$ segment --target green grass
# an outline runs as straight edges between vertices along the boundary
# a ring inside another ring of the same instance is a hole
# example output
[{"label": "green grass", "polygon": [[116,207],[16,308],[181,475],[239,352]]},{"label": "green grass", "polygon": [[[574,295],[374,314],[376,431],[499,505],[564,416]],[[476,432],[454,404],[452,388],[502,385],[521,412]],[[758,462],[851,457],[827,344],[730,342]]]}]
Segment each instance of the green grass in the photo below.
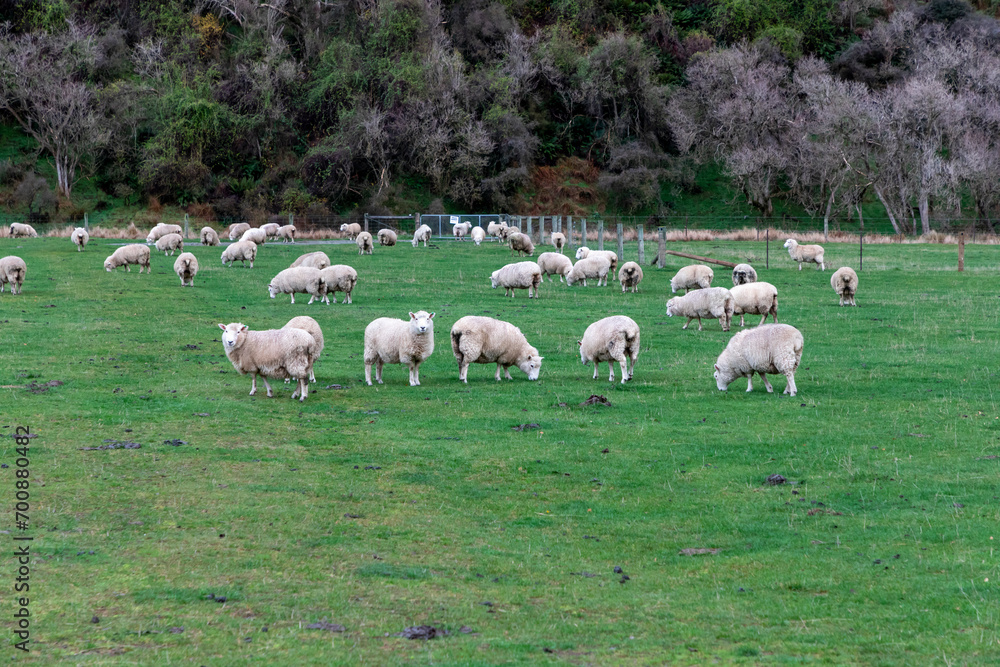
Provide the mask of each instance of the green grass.
[{"label": "green grass", "polygon": [[[715,389],[711,366],[729,337],[712,321],[699,333],[664,315],[670,277],[685,259],[669,257],[667,270],[648,268],[639,294],[545,283],[539,301],[488,289],[490,271],[511,260],[505,249],[468,243],[416,250],[405,244],[360,258],[352,245],[322,245],[334,262],[355,265],[361,278],[351,307],[267,299],[266,281],[311,246],[266,244],[254,269],[222,268],[218,248],[189,247],[202,262],[194,288],[180,288],[169,258],[153,253],[153,275],[102,271],[112,245],[99,239],[78,254],[68,239],[0,240],[0,255],[18,254],[29,264],[23,295],[0,294],[0,434],[28,424],[40,435],[31,443],[32,649],[27,661],[85,664],[525,664],[994,664],[998,653],[997,481],[1000,445],[995,247],[967,246],[965,274],[955,272],[954,246],[867,245],[857,308],[839,308],[826,271],[797,270],[783,250],[772,247],[768,271],[762,243],[678,243],[670,247],[725,259],[753,259],[761,278],[779,287],[781,321],[798,326],[806,338],[796,397],[763,392],[737,380],[726,394]],[[248,397],[250,379],[236,373],[222,352],[217,324],[240,320],[254,328],[278,327],[300,313],[318,318],[327,347],[316,367],[319,388],[301,405],[278,383],[275,398]],[[512,368],[513,381],[494,383],[492,366],[470,367],[468,385],[459,384],[447,334],[453,321],[466,314],[487,314],[516,323],[546,358],[538,383]],[[435,310],[437,350],[421,369],[421,387],[408,387],[405,367],[386,366],[384,386],[363,385],[362,331],[370,319]],[[612,313],[630,314],[641,326],[643,347],[632,383],[614,386],[579,363],[576,341],[590,322]],[[12,533],[14,444],[0,438],[0,493]],[[449,636],[422,643],[386,635],[423,622],[452,630]],[[856,266],[856,247],[827,244],[830,264]],[[83,451],[107,439],[142,442],[142,449]],[[343,634],[305,628],[322,619],[347,626]],[[613,407],[579,407],[593,392],[608,397]],[[21,387],[55,380],[65,383],[36,394]],[[771,473],[784,474],[794,485],[765,486]],[[686,548],[721,549],[716,555],[681,556]],[[730,285],[726,268],[718,268],[715,285]]]}]

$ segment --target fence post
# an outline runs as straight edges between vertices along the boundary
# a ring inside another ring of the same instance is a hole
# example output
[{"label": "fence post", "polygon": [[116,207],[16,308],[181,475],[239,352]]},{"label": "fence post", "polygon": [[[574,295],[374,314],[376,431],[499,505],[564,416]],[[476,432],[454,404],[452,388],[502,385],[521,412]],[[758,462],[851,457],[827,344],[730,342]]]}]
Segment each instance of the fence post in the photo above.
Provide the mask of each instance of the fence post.
[{"label": "fence post", "polygon": [[603,219],[598,221],[598,250],[604,251],[604,223]]},{"label": "fence post", "polygon": [[619,263],[624,263],[624,253],[623,244],[624,240],[623,235],[623,223],[618,222],[616,226],[617,242],[617,254]]},{"label": "fence post", "polygon": [[367,232],[369,231],[369,217],[368,213],[364,213],[364,231]]},{"label": "fence post", "polygon": [[661,269],[665,267],[666,241],[666,228],[661,226],[662,227],[658,227],[658,238],[657,267]]},{"label": "fence post", "polygon": [[526,232],[525,232],[529,239],[531,239],[534,243],[533,235],[532,216],[527,216],[525,225],[526,227]]},{"label": "fence post", "polygon": [[641,266],[645,264],[644,240],[644,224],[637,227],[638,241],[638,254],[637,258],[638,262]]},{"label": "fence post", "polygon": [[85,211],[84,216],[84,226],[85,230],[89,233],[89,220],[88,215]]},{"label": "fence post", "polygon": [[287,223],[294,226],[294,213],[289,213],[289,219],[288,217],[289,223]]},{"label": "fence post", "polygon": [[189,238],[189,214],[185,213],[184,220],[184,237],[185,239]]},{"label": "fence post", "polygon": [[766,268],[769,269],[769,226],[766,229]]},{"label": "fence post", "polygon": [[587,235],[587,218],[582,218],[580,223],[581,231],[581,237],[580,246],[587,246],[588,242]]},{"label": "fence post", "polygon": [[555,231],[562,233],[562,216],[553,216],[553,222]]},{"label": "fence post", "polygon": [[539,218],[539,245],[544,245],[545,241],[545,216],[541,215]]},{"label": "fence post", "polygon": [[960,233],[958,248],[958,271],[963,273],[964,269],[964,263],[965,245],[964,232]]},{"label": "fence post", "polygon": [[574,250],[573,231],[573,225],[572,216],[567,216],[567,243],[571,257],[575,254]]},{"label": "fence post", "polygon": [[860,223],[859,246],[859,271],[863,271],[863,242],[864,232],[863,219]]}]

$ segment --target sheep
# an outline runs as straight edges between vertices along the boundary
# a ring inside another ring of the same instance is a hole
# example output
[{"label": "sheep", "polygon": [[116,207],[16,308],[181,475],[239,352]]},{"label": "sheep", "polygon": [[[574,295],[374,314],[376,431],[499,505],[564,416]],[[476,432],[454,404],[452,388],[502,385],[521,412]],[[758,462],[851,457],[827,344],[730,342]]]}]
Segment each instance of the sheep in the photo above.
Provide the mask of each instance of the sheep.
[{"label": "sheep", "polygon": [[635,262],[630,261],[623,264],[618,274],[618,279],[621,284],[623,293],[625,293],[627,288],[631,287],[631,292],[636,293],[639,284],[643,279],[643,271],[639,264]]},{"label": "sheep", "polygon": [[501,221],[490,221],[485,232],[493,239],[500,240],[501,232],[503,228],[507,226],[505,222]]},{"label": "sheep", "polygon": [[411,242],[413,247],[417,248],[418,242],[423,241],[425,247],[427,247],[427,243],[431,235],[431,229],[427,224],[423,224],[415,230],[413,238]]},{"label": "sheep", "polygon": [[854,298],[858,285],[858,277],[855,271],[848,267],[843,267],[834,272],[831,278],[831,285],[834,290],[840,297],[840,306],[856,306]]},{"label": "sheep", "polygon": [[220,244],[220,240],[217,232],[212,227],[206,226],[200,230],[200,244],[207,246],[216,246]]},{"label": "sheep", "polygon": [[240,237],[240,241],[250,241],[259,246],[264,245],[267,239],[267,234],[262,228],[250,228],[243,232],[243,233]]},{"label": "sheep", "polygon": [[678,270],[674,277],[670,278],[672,293],[676,293],[679,289],[684,289],[686,294],[693,290],[709,288],[714,277],[714,272],[710,267],[703,265],[688,265]]},{"label": "sheep", "polygon": [[730,383],[738,377],[748,377],[747,393],[752,391],[752,377],[755,372],[759,374],[768,393],[774,391],[765,374],[783,374],[787,379],[787,385],[784,392],[794,397],[797,391],[793,375],[801,360],[804,340],[800,331],[788,324],[765,324],[738,333],[732,337],[714,365],[714,375],[719,391],[726,391]]},{"label": "sheep", "polygon": [[502,285],[505,289],[505,297],[509,295],[513,298],[515,289],[528,289],[528,298],[538,297],[538,288],[543,280],[541,270],[537,262],[525,261],[506,265],[491,274],[491,285],[493,290]]},{"label": "sheep", "polygon": [[803,263],[815,263],[821,271],[825,270],[824,255],[824,249],[818,245],[799,245],[795,239],[787,239],[784,245],[793,261],[797,262],[801,272]]},{"label": "sheep", "polygon": [[83,251],[83,250],[89,241],[89,234],[85,228],[78,227],[73,230],[70,238],[77,247],[78,251]]},{"label": "sheep", "polygon": [[373,240],[371,234],[368,232],[360,232],[356,237],[356,243],[359,249],[359,255],[367,254],[373,254]]},{"label": "sheep", "polygon": [[127,272],[130,272],[130,264],[139,264],[139,272],[141,274],[144,266],[148,273],[151,273],[150,260],[150,250],[148,246],[140,244],[129,244],[120,247],[104,261],[104,268],[109,272],[115,271],[116,268],[124,265]]},{"label": "sheep", "polygon": [[307,253],[302,255],[292,262],[289,268],[294,268],[300,266],[304,266],[311,267],[322,270],[330,266],[331,262],[328,256],[322,250],[317,252]]},{"label": "sheep", "polygon": [[317,341],[305,330],[293,327],[274,330],[250,331],[246,325],[236,322],[227,325],[219,323],[219,327],[223,330],[222,341],[227,357],[241,375],[251,374],[252,380],[250,397],[256,394],[256,379],[259,374],[264,382],[268,398],[273,396],[272,390],[267,381],[268,378],[282,379],[293,378],[297,380],[297,387],[291,397],[304,401],[308,394],[308,379],[312,372],[312,360],[316,355]]},{"label": "sheep", "polygon": [[345,232],[350,239],[353,240],[361,233],[362,229],[361,225],[357,223],[345,223],[340,226],[340,231]]},{"label": "sheep", "polygon": [[512,235],[521,233],[520,227],[515,226],[505,226],[499,231],[499,238],[504,244],[508,244],[509,240]]},{"label": "sheep", "polygon": [[740,326],[744,326],[744,314],[761,314],[762,318],[759,324],[763,324],[769,314],[773,316],[773,322],[777,322],[778,303],[777,290],[775,286],[767,282],[762,281],[734,286],[730,291],[734,300],[734,315],[740,315]]},{"label": "sheep", "polygon": [[586,366],[591,360],[594,364],[594,372],[593,379],[597,379],[599,362],[607,361],[609,369],[609,382],[614,382],[615,378],[613,361],[617,361],[621,365],[622,385],[633,377],[634,365],[640,351],[640,330],[635,321],[628,317],[619,315],[604,318],[591,324],[585,331],[582,339],[577,341],[580,348],[581,362]]},{"label": "sheep", "polygon": [[555,232],[551,234],[551,242],[554,247],[562,254],[564,247],[566,243],[566,238],[564,234],[560,232]]},{"label": "sheep", "polygon": [[245,231],[251,228],[250,223],[235,223],[230,226],[229,237],[229,241],[235,241],[240,238]]},{"label": "sheep", "polygon": [[[539,257],[537,263],[542,272],[543,280],[545,275],[558,275],[560,282],[563,282],[564,278],[572,269],[572,261],[564,255],[554,252],[544,252]],[[551,277],[549,281],[555,281]]]},{"label": "sheep", "polygon": [[194,254],[190,252],[182,252],[176,259],[173,267],[175,272],[180,279],[182,286],[193,286],[193,280],[199,269],[198,261]]},{"label": "sheep", "polygon": [[464,242],[464,238],[472,227],[472,223],[468,221],[464,222],[454,223],[453,232],[453,236],[459,240]]},{"label": "sheep", "polygon": [[395,231],[387,228],[378,231],[377,236],[380,246],[395,246],[397,242],[397,235]]},{"label": "sheep", "polygon": [[329,293],[334,293],[333,302],[336,303],[336,292],[340,291],[346,294],[344,301],[345,304],[352,304],[352,292],[357,283],[358,277],[357,271],[353,268],[347,265],[332,265],[321,270],[324,283],[324,295],[323,299],[328,306],[330,302]]},{"label": "sheep", "polygon": [[757,276],[756,272],[752,266],[744,263],[735,266],[732,273],[732,280],[734,286],[745,284],[753,283],[757,281]]},{"label": "sheep", "polygon": [[[311,317],[307,316],[297,316],[288,321],[281,329],[295,328],[303,330],[310,334],[316,343],[315,347],[311,350],[309,372],[309,381],[315,383],[316,380],[313,369],[315,363],[318,359],[325,345],[323,333],[317,321]],[[289,382],[291,378],[286,378],[285,383]]]},{"label": "sheep", "polygon": [[419,386],[419,365],[434,352],[433,320],[435,313],[420,312],[409,312],[409,321],[383,317],[372,321],[366,328],[364,334],[364,362],[366,383],[372,386],[371,373],[372,364],[376,366],[376,381],[381,385],[383,364],[406,364],[409,368],[409,386]]},{"label": "sheep", "polygon": [[600,250],[594,251],[585,246],[581,246],[577,251],[576,256],[577,260],[584,259],[591,256],[603,256],[607,258],[610,263],[610,271],[613,276],[617,268],[618,264],[618,257],[616,252],[612,251],[606,251]]},{"label": "sheep", "polygon": [[481,226],[476,226],[471,229],[470,235],[473,240],[478,247],[486,237],[486,233]]},{"label": "sheep", "polygon": [[294,243],[295,241],[296,229],[294,225],[288,224],[279,227],[276,238],[281,238],[283,242],[289,242]]},{"label": "sheep", "polygon": [[5,285],[10,282],[12,295],[17,295],[21,293],[26,274],[26,263],[20,257],[14,256],[7,256],[0,259],[0,293],[2,293]]},{"label": "sheep", "polygon": [[258,228],[265,233],[267,241],[273,239],[277,237],[280,226],[278,223],[272,223],[266,223]]},{"label": "sheep", "polygon": [[246,261],[250,262],[251,270],[257,253],[257,245],[249,241],[239,241],[225,248],[221,256],[223,265],[229,263],[230,268],[235,261],[240,261],[246,267]]},{"label": "sheep", "polygon": [[171,233],[161,237],[156,241],[155,246],[158,251],[163,251],[167,255],[172,255],[175,251],[183,249],[183,237],[179,234]]},{"label": "sheep", "polygon": [[596,255],[582,259],[576,262],[572,269],[566,276],[566,283],[570,286],[577,282],[582,282],[585,288],[587,279],[597,279],[600,287],[602,282],[607,286],[607,276],[610,270],[610,264],[606,256],[600,255]]},{"label": "sheep", "polygon": [[183,232],[183,228],[179,225],[173,224],[159,223],[154,226],[147,236],[146,241],[147,244],[153,244],[161,238],[169,234],[174,234],[181,235]]},{"label": "sheep", "polygon": [[509,237],[511,252],[517,252],[519,257],[523,254],[530,256],[534,254],[534,245],[530,238],[525,234],[519,233],[515,233]]},{"label": "sheep", "polygon": [[507,380],[513,379],[509,372],[509,366],[516,366],[527,374],[529,380],[533,381],[538,379],[543,358],[535,347],[531,346],[518,328],[509,322],[483,316],[466,316],[459,319],[451,328],[451,342],[452,350],[459,367],[459,380],[467,384],[468,367],[472,363],[484,364],[497,363],[495,381],[501,381],[501,368]]},{"label": "sheep", "polygon": [[12,238],[18,238],[22,237],[37,238],[38,236],[37,232],[31,225],[23,223],[12,223],[10,226],[9,233]]},{"label": "sheep", "polygon": [[286,293],[290,294],[292,304],[294,304],[294,293],[308,293],[311,297],[307,305],[318,299],[322,301],[325,293],[325,284],[320,270],[313,267],[301,266],[280,271],[268,284],[269,297],[273,299],[280,293]]},{"label": "sheep", "polygon": [[698,319],[700,332],[702,328],[701,318],[718,318],[723,332],[729,331],[731,322],[735,307],[735,302],[729,290],[725,288],[718,287],[695,290],[683,296],[674,297],[666,303],[666,314],[671,317],[675,315],[688,317],[688,322],[681,328],[686,330],[692,319]]}]

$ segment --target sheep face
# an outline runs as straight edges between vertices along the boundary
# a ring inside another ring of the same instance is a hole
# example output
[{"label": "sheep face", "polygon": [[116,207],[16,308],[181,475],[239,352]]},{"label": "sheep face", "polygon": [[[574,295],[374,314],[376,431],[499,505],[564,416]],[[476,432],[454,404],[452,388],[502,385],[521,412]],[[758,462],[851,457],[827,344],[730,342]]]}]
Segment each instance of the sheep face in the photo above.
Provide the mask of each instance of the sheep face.
[{"label": "sheep face", "polygon": [[581,246],[576,253],[576,259],[578,260],[586,258],[590,254],[590,249],[585,246]]},{"label": "sheep face", "polygon": [[346,232],[347,230],[348,225],[345,223],[340,226],[340,231],[342,232]]},{"label": "sheep face", "polygon": [[730,383],[735,379],[735,375],[730,370],[724,371],[716,364],[714,367],[714,377],[717,384],[717,388],[721,391],[726,391]]},{"label": "sheep face", "polygon": [[783,248],[790,249],[797,245],[797,241],[793,239],[788,239],[784,244]]},{"label": "sheep face", "polygon": [[538,379],[543,358],[535,353],[533,353],[517,364],[521,371],[527,374],[529,380],[533,381]]},{"label": "sheep face", "polygon": [[410,324],[411,332],[417,335],[424,335],[432,331],[432,320],[435,314],[434,312],[429,314],[425,311],[420,311],[416,313],[412,312],[409,313],[410,319]]},{"label": "sheep face", "polygon": [[107,272],[113,272],[115,267],[110,256],[104,261],[104,267]]},{"label": "sheep face", "polygon": [[494,272],[491,276],[491,287],[495,290],[498,286],[498,282],[497,273],[499,272]]},{"label": "sheep face", "polygon": [[666,307],[666,314],[669,318],[676,314],[674,307],[676,299],[672,299],[667,302]]},{"label": "sheep face", "polygon": [[279,289],[272,284],[269,284],[268,287],[269,295],[271,299],[275,299],[277,294],[279,293]]},{"label": "sheep face", "polygon": [[239,343],[239,338],[241,334],[245,334],[248,330],[247,326],[240,323],[231,323],[227,325],[219,323],[218,326],[223,330],[222,339],[224,350],[228,353],[233,350],[235,350]]}]

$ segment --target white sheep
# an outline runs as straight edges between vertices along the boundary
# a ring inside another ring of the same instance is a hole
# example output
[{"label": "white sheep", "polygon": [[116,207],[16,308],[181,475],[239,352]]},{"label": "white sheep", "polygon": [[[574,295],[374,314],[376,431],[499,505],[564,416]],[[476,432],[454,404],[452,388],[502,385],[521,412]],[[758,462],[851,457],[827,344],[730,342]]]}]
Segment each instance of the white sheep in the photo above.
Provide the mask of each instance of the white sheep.
[{"label": "white sheep", "polygon": [[329,294],[333,293],[333,302],[336,303],[336,292],[340,291],[345,293],[344,304],[352,304],[352,292],[358,281],[358,275],[355,269],[347,265],[332,265],[321,270],[324,283],[324,302],[329,305],[330,301]]},{"label": "white sheep", "polygon": [[566,243],[566,238],[564,234],[560,232],[555,232],[551,234],[550,240],[553,246],[561,253],[562,253]]},{"label": "white sheep", "polygon": [[70,238],[77,247],[78,251],[82,251],[89,241],[89,234],[85,228],[78,227],[73,230]]},{"label": "white sheep", "polygon": [[576,256],[578,260],[593,256],[603,256],[607,258],[610,264],[610,272],[613,276],[618,266],[618,257],[616,251],[598,250],[592,250],[586,246],[581,246],[577,251]]},{"label": "white sheep", "polygon": [[468,234],[473,225],[468,221],[465,222],[453,223],[453,236],[459,240],[464,242],[464,237]]},{"label": "white sheep", "polygon": [[608,258],[602,255],[595,255],[593,256],[578,260],[566,277],[566,283],[570,286],[577,282],[582,282],[585,288],[587,285],[587,279],[597,279],[600,287],[602,283],[607,286],[607,276],[611,269],[611,266]]},{"label": "white sheep", "polygon": [[244,231],[240,237],[240,241],[250,241],[259,246],[264,245],[267,239],[267,234],[262,228],[251,228]]},{"label": "white sheep", "polygon": [[[289,320],[281,329],[295,328],[303,330],[310,334],[313,338],[316,344],[310,353],[309,382],[316,382],[314,371],[314,364],[318,359],[325,345],[324,337],[321,329],[317,321],[311,317],[307,316],[298,316]],[[284,382],[288,383],[291,378],[286,378]]]},{"label": "white sheep", "polygon": [[726,391],[730,383],[738,377],[748,377],[747,393],[752,391],[752,377],[755,372],[759,374],[768,393],[774,391],[765,374],[783,374],[787,379],[786,393],[795,397],[797,390],[794,379],[794,372],[800,364],[804,341],[801,332],[788,324],[765,324],[755,328],[742,331],[733,336],[715,363],[714,376],[719,390]]},{"label": "white sheep", "polygon": [[502,221],[490,221],[485,232],[493,239],[500,240],[501,230],[508,225]]},{"label": "white sheep", "polygon": [[199,269],[198,261],[195,255],[190,252],[182,252],[176,259],[173,267],[175,272],[180,279],[182,286],[193,286],[193,280]]},{"label": "white sheep", "polygon": [[594,372],[593,379],[597,379],[599,362],[607,361],[609,369],[609,382],[615,382],[614,361],[620,362],[623,384],[632,378],[635,364],[640,348],[640,331],[636,322],[629,317],[620,315],[607,317],[593,323],[586,329],[582,339],[578,341],[582,363],[586,365],[590,362],[594,362]]},{"label": "white sheep", "polygon": [[714,277],[714,272],[710,267],[698,264],[699,265],[689,265],[681,268],[670,280],[672,293],[676,293],[680,289],[685,289],[685,294],[694,290],[709,288]]},{"label": "white sheep", "polygon": [[155,245],[158,251],[163,251],[167,255],[172,255],[175,251],[183,249],[183,237],[179,234],[171,233],[160,237],[156,242]]},{"label": "white sheep", "polygon": [[666,315],[671,316],[683,316],[688,318],[687,323],[681,328],[685,330],[693,319],[698,319],[699,325],[698,331],[702,330],[701,318],[718,318],[723,332],[729,331],[735,307],[735,302],[729,290],[725,288],[717,287],[694,290],[682,296],[675,297],[669,300],[666,305]]},{"label": "white sheep", "polygon": [[505,295],[513,298],[515,289],[527,289],[529,298],[538,297],[538,288],[542,281],[541,269],[537,263],[529,261],[525,261],[506,265],[491,274],[491,285],[493,290],[502,285],[505,289]]},{"label": "white sheep", "polygon": [[5,285],[9,283],[11,286],[10,290],[12,295],[17,295],[21,293],[26,274],[26,263],[20,257],[14,256],[7,256],[0,259],[0,293],[2,293]]},{"label": "white sheep", "polygon": [[250,262],[251,270],[257,253],[257,245],[249,241],[239,241],[225,248],[221,256],[223,265],[227,265],[231,267],[235,261],[240,261],[246,267],[246,261]]},{"label": "white sheep", "polygon": [[220,240],[217,232],[212,227],[206,226],[200,230],[200,244],[207,246],[216,246],[220,244]]},{"label": "white sheep", "polygon": [[621,284],[623,294],[629,287],[633,293],[637,291],[638,286],[643,279],[643,271],[639,264],[632,261],[624,263],[618,273],[618,279]]},{"label": "white sheep", "polygon": [[372,235],[368,232],[360,232],[356,237],[356,243],[359,249],[359,255],[367,254],[373,254],[373,242]]},{"label": "white sheep", "polygon": [[120,266],[125,266],[127,272],[130,272],[130,264],[138,264],[140,274],[145,266],[147,273],[151,273],[150,260],[150,250],[148,246],[140,244],[130,244],[119,247],[104,261],[104,268],[110,273]]},{"label": "white sheep", "polygon": [[433,322],[434,313],[420,312],[409,312],[409,321],[390,318],[379,318],[371,322],[366,328],[364,334],[364,362],[366,383],[372,386],[371,367],[375,365],[377,383],[382,384],[382,370],[384,364],[406,364],[409,368],[409,386],[419,386],[419,365],[433,353],[434,347]]},{"label": "white sheep", "polygon": [[147,244],[152,244],[168,234],[173,234],[182,235],[183,229],[180,225],[163,223],[159,223],[154,226],[147,236],[146,241]]},{"label": "white sheep", "polygon": [[217,324],[223,330],[222,341],[227,357],[241,375],[251,374],[252,379],[251,396],[256,394],[256,379],[259,374],[264,382],[268,397],[272,397],[272,390],[267,381],[268,378],[282,379],[293,378],[297,380],[297,387],[291,397],[304,401],[308,394],[308,379],[312,372],[312,363],[317,345],[316,340],[307,331],[295,327],[273,330],[251,331],[245,324],[238,323]]},{"label": "white sheep", "polygon": [[353,240],[360,234],[362,230],[362,226],[357,223],[345,223],[340,226],[340,231],[346,233],[349,238]]},{"label": "white sheep", "polygon": [[484,316],[466,316],[459,319],[451,328],[451,347],[459,367],[459,378],[463,383],[467,383],[468,366],[472,363],[484,364],[493,363],[497,364],[495,377],[496,381],[501,381],[501,368],[506,379],[512,379],[509,370],[510,366],[516,366],[527,374],[529,380],[533,381],[538,379],[543,358],[539,354],[537,349],[529,344],[519,328],[508,322]]},{"label": "white sheep", "polygon": [[289,268],[294,268],[300,266],[307,266],[322,270],[330,266],[331,262],[328,256],[323,251],[315,251],[317,252],[307,253],[302,255],[292,262]]},{"label": "white sheep", "polygon": [[517,252],[518,256],[526,255],[531,256],[534,252],[534,245],[530,238],[526,234],[520,233],[516,233],[509,236],[509,240],[511,252]]},{"label": "white sheep", "polygon": [[485,241],[486,234],[485,230],[480,226],[476,226],[471,229],[470,236],[478,247],[484,239]]},{"label": "white sheep", "polygon": [[259,229],[265,233],[267,241],[273,239],[277,237],[280,226],[278,223],[275,223],[267,223],[260,226]]},{"label": "white sheep", "polygon": [[[542,273],[543,277],[547,275],[558,275],[560,282],[564,282],[564,277],[568,275],[573,266],[572,261],[564,255],[554,252],[544,252],[538,258],[537,263]],[[549,278],[550,282],[555,279]]]},{"label": "white sheep", "polygon": [[292,304],[294,304],[294,293],[308,293],[311,297],[307,305],[318,299],[322,301],[325,293],[325,283],[320,270],[313,267],[301,266],[282,270],[268,284],[269,297],[273,299],[280,293],[290,294]]},{"label": "white sheep", "polygon": [[755,269],[749,264],[742,263],[737,265],[733,269],[732,276],[733,286],[756,282],[758,278]]},{"label": "white sheep", "polygon": [[508,226],[504,225],[499,232],[499,238],[504,244],[508,244],[510,237],[514,234],[520,234],[521,232],[520,228],[516,226]]},{"label": "white sheep", "polygon": [[803,263],[814,263],[818,265],[819,270],[825,270],[824,255],[824,249],[818,245],[799,245],[795,239],[788,239],[783,246],[788,249],[790,257],[799,264],[799,269],[801,272]]},{"label": "white sheep", "polygon": [[834,272],[831,278],[831,285],[834,290],[840,297],[840,306],[856,306],[854,298],[859,283],[857,274],[854,270],[848,267],[843,267]]},{"label": "white sheep", "polygon": [[235,241],[240,238],[245,231],[252,227],[249,223],[235,223],[230,226],[230,228],[228,236],[230,241]]},{"label": "white sheep", "polygon": [[23,237],[36,238],[38,235],[35,229],[31,225],[23,223],[12,223],[10,226],[9,233],[12,238],[18,238]]},{"label": "white sheep", "polygon": [[288,242],[295,243],[296,230],[295,226],[291,224],[287,224],[279,227],[276,238],[281,238],[283,242]]},{"label": "white sheep", "polygon": [[771,315],[775,324],[778,310],[778,296],[776,287],[768,282],[763,281],[733,286],[730,290],[734,300],[734,315],[740,315],[740,326],[744,326],[744,314],[759,315],[763,317],[759,324],[764,324],[767,316]]},{"label": "white sheep", "polygon": [[391,229],[385,228],[379,230],[377,233],[377,238],[381,246],[395,246],[397,242],[397,235],[395,231]]},{"label": "white sheep", "polygon": [[412,245],[415,249],[420,241],[424,242],[424,247],[427,247],[427,243],[431,236],[431,229],[427,224],[423,224],[415,230],[413,238],[411,242]]}]

